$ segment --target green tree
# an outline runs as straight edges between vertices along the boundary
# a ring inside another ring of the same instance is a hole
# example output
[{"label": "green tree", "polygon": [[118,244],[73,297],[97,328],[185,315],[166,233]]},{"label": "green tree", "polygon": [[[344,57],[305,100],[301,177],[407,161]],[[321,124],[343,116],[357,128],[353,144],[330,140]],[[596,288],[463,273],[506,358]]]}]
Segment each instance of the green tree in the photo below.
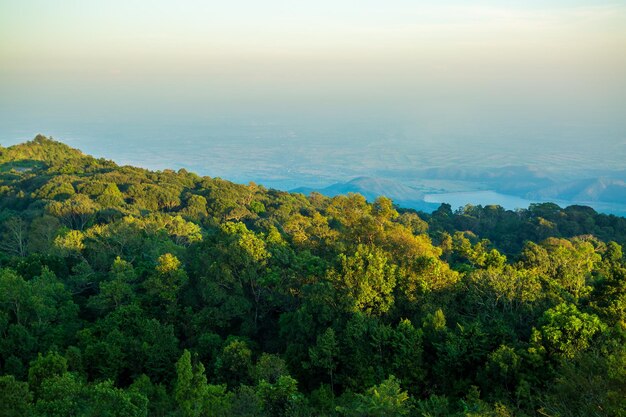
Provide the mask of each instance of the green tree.
[{"label": "green tree", "polygon": [[8,253],[22,257],[26,256],[28,247],[28,240],[29,236],[28,231],[28,224],[21,216],[13,216],[4,221],[2,225],[2,239],[0,239],[0,249]]},{"label": "green tree", "polygon": [[541,412],[553,415],[573,417],[604,416],[621,416],[626,414],[626,350],[623,344],[619,346],[609,346],[606,353],[593,350],[577,355],[573,360],[565,361],[558,371],[556,379],[550,387],[548,394],[544,397]]},{"label": "green tree", "polygon": [[284,417],[294,414],[290,413],[301,407],[301,396],[298,392],[296,380],[290,376],[286,375],[279,377],[275,383],[270,383],[264,380],[260,381],[257,388],[258,395],[262,401],[263,409],[268,416]]},{"label": "green tree", "polygon": [[101,382],[91,385],[86,385],[75,375],[71,373],[66,373],[62,375],[53,377],[44,380],[41,387],[41,392],[35,406],[35,416],[48,417],[83,416],[113,416],[146,417],[148,402],[145,396],[133,390],[124,390],[114,387],[110,381]]},{"label": "green tree", "polygon": [[337,357],[339,353],[339,348],[338,343],[335,337],[335,332],[330,326],[326,331],[317,337],[317,341],[315,345],[309,349],[309,354],[312,365],[322,369],[328,373],[331,391],[334,391],[334,375],[337,365]]},{"label": "green tree", "polygon": [[28,312],[30,293],[31,289],[27,282],[14,271],[9,269],[0,269],[0,306],[2,306],[3,310],[11,313],[10,319],[13,319],[19,325],[26,320]]},{"label": "green tree", "polygon": [[61,202],[53,201],[48,204],[48,212],[52,215],[58,218],[69,228],[79,230],[83,230],[92,222],[99,207],[96,203],[91,200],[88,196],[81,194],[77,194]]},{"label": "green tree", "polygon": [[186,417],[194,417],[204,415],[206,406],[205,401],[207,393],[207,380],[204,374],[204,367],[200,362],[192,366],[191,355],[186,349],[183,354],[176,364],[176,371],[177,377],[174,391],[174,395],[183,416]]},{"label": "green tree", "polygon": [[18,417],[30,415],[32,412],[32,394],[29,390],[28,383],[17,381],[13,375],[0,376],[0,415],[7,417]]},{"label": "green tree", "polygon": [[376,417],[399,416],[404,416],[409,414],[411,410],[409,396],[406,392],[401,389],[399,382],[394,376],[391,376],[379,385],[370,388],[363,394],[358,394],[355,399],[353,404],[348,407],[338,407],[338,411],[343,415],[347,416],[362,417]]},{"label": "green tree", "polygon": [[97,197],[96,202],[101,206],[106,208],[109,207],[118,207],[124,203],[124,197],[115,183],[108,183],[102,193]]},{"label": "green tree", "polygon": [[391,307],[394,300],[393,293],[396,283],[396,266],[391,263],[384,252],[376,247],[372,246],[359,245],[355,253],[351,256],[340,255],[341,267],[339,271],[331,274],[330,279],[339,289],[343,290],[352,302],[354,311],[362,311],[367,314],[378,315],[386,313]]},{"label": "green tree", "polygon": [[28,234],[28,250],[32,253],[49,254],[53,247],[54,241],[61,225],[58,219],[52,216],[45,214],[36,218],[31,222]]},{"label": "green tree", "polygon": [[174,396],[182,414],[185,417],[216,416],[228,416],[231,402],[231,395],[226,392],[226,387],[222,385],[208,385],[206,377],[204,373],[205,369],[201,362],[192,363],[190,351],[185,350],[183,354],[176,364],[176,369],[177,377],[174,392]]},{"label": "green tree", "polygon": [[257,383],[263,380],[272,384],[276,382],[280,377],[289,374],[285,361],[276,354],[263,353],[255,365],[254,370],[255,379]]},{"label": "green tree", "polygon": [[37,359],[31,362],[28,374],[28,379],[29,385],[34,392],[37,393],[44,380],[63,375],[67,370],[67,360],[59,354],[54,352],[50,352],[43,357],[40,353]]},{"label": "green tree", "polygon": [[250,383],[252,370],[252,352],[244,341],[235,339],[227,343],[224,347],[216,362],[216,372],[219,378],[230,387],[234,388],[242,384]]},{"label": "green tree", "polygon": [[110,279],[99,282],[100,293],[90,298],[89,304],[98,309],[107,311],[115,309],[123,305],[127,305],[133,302],[136,297],[134,286],[136,278],[136,274],[132,264],[117,257],[113,264],[109,273]]},{"label": "green tree", "polygon": [[591,345],[592,339],[595,335],[605,330],[605,326],[597,316],[579,311],[575,305],[563,303],[545,312],[540,322],[541,325],[540,330],[541,338],[548,351],[561,356],[566,359],[571,359],[579,352],[583,351]]},{"label": "green tree", "polygon": [[153,307],[165,306],[167,316],[171,318],[175,315],[176,307],[181,289],[188,281],[188,277],[180,262],[177,257],[169,253],[166,253],[158,258],[154,273],[143,283],[147,293],[152,298]]}]

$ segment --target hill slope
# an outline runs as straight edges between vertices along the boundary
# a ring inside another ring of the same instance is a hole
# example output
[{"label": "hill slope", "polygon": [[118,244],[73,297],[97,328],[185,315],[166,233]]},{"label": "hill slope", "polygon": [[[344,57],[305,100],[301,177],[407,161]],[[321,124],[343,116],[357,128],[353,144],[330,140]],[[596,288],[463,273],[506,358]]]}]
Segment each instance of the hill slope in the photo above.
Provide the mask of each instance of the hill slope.
[{"label": "hill slope", "polygon": [[[626,242],[626,218],[602,215],[587,207],[538,204],[512,213],[496,206],[467,208],[453,213],[446,204],[429,214],[395,208],[390,200],[379,197],[371,204],[358,194],[310,197],[195,175],[184,170],[155,172],[95,159],[44,137],[2,150],[0,178],[0,415],[51,416],[55,415],[321,417],[393,416],[624,415],[626,352],[626,268],[620,243]],[[351,186],[406,194],[411,191],[374,180],[360,179]]]}]

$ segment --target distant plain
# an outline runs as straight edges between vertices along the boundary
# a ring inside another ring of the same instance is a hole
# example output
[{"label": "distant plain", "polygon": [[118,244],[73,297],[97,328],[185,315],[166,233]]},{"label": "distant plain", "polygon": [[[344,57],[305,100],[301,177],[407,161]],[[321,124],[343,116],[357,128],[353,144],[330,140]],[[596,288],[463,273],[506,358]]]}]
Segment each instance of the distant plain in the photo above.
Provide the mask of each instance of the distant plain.
[{"label": "distant plain", "polygon": [[[626,143],[617,132],[612,135],[604,132],[604,139],[585,140],[585,129],[561,128],[555,133],[520,132],[482,133],[436,132],[385,126],[326,125],[322,128],[308,125],[249,120],[219,120],[210,123],[186,124],[167,121],[148,125],[87,122],[61,126],[40,133],[32,127],[8,126],[0,129],[1,145],[6,146],[31,139],[37,133],[49,135],[87,153],[113,160],[120,164],[136,165],[152,169],[185,169],[203,175],[223,178],[239,183],[256,182],[266,187],[304,192],[317,191],[327,194],[330,186],[334,192],[360,192],[370,198],[378,194],[386,194],[404,207],[429,210],[446,201],[455,209],[466,204],[498,204],[508,209],[522,208],[533,202],[552,201],[562,206],[573,204],[589,205],[603,212],[626,215]],[[345,185],[360,177],[386,182],[376,190],[363,183],[356,189]]]}]

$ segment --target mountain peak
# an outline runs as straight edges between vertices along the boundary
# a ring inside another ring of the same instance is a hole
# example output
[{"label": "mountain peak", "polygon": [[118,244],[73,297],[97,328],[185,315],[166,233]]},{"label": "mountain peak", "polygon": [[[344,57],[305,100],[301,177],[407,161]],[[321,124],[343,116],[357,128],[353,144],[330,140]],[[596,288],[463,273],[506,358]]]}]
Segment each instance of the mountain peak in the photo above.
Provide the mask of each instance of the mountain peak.
[{"label": "mountain peak", "polygon": [[4,148],[0,147],[0,164],[9,168],[48,169],[61,172],[68,171],[82,171],[114,166],[116,165],[109,161],[99,160],[78,150],[44,135],[39,134],[29,141]]},{"label": "mountain peak", "polygon": [[35,138],[29,141],[5,148],[0,151],[0,159],[3,163],[27,160],[44,162],[48,165],[57,164],[64,161],[80,159],[91,159],[92,157],[85,155],[81,151],[41,134],[38,134]]}]

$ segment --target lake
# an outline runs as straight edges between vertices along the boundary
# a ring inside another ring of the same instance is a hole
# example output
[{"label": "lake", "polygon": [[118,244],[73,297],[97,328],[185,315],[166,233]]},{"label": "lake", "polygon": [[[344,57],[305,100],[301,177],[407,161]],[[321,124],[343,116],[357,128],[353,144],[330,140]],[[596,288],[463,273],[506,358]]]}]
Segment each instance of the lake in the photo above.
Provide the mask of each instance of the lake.
[{"label": "lake", "polygon": [[[528,208],[530,204],[535,203],[548,202],[544,201],[530,200],[489,190],[484,190],[480,191],[474,191],[425,194],[424,201],[431,203],[446,203],[450,204],[453,210],[468,204],[485,206],[490,205],[499,205],[508,210],[514,210],[518,208]],[[572,205],[579,205],[588,206],[594,208],[597,212],[622,216],[626,216],[626,205],[613,203],[582,201],[567,201],[555,200],[551,201],[563,208]]]}]

